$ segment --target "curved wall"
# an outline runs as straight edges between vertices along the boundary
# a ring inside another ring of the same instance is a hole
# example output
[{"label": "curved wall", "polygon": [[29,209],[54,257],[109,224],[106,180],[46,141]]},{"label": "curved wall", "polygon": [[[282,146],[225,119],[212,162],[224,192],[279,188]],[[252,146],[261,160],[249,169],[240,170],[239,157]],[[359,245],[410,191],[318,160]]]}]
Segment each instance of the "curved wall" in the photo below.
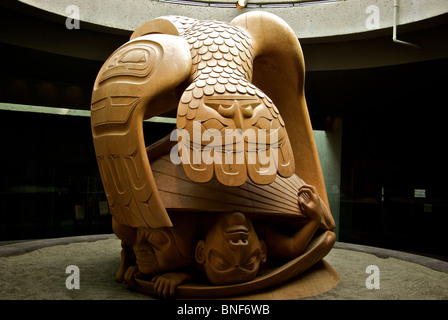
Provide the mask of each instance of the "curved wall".
[{"label": "curved wall", "polygon": [[[207,6],[177,4],[183,1],[172,2],[141,0],[113,0],[103,1],[81,0],[63,0],[59,1],[45,0],[18,0],[21,2],[58,15],[65,16],[70,15],[69,6],[76,5],[79,9],[80,20],[97,25],[113,28],[132,31],[145,22],[162,15],[183,15],[200,19],[214,19],[224,21],[230,21],[242,13],[253,10],[266,10],[283,18],[292,28],[299,39],[310,39],[349,35],[390,28],[393,24],[393,0],[366,0],[296,1],[288,1],[293,6],[285,7],[285,1],[248,0],[251,7],[240,10],[235,7],[231,8],[216,6],[211,6],[215,2],[232,4],[233,0],[208,1],[184,1],[184,3],[211,4]],[[399,0],[398,24],[409,24],[425,20],[448,12],[448,1],[444,0]],[[277,7],[272,7],[274,3],[284,3]],[[252,7],[256,4],[260,4],[260,7]],[[265,4],[270,7],[261,7]]]},{"label": "curved wall", "polygon": [[[9,29],[15,31],[4,33],[1,38],[3,42],[43,51],[100,61],[104,61],[112,51],[127,40],[132,31],[142,24],[154,18],[165,15],[183,15],[199,19],[214,19],[222,21],[228,21],[245,12],[256,10],[268,11],[281,17],[292,27],[302,45],[307,71],[354,69],[384,66],[448,58],[448,44],[444,39],[448,31],[448,1],[444,0],[297,0],[249,0],[249,8],[240,10],[233,6],[235,0],[192,0],[188,1],[172,0],[110,0],[106,1],[80,0],[4,0],[18,5],[14,6],[29,15],[19,16],[17,21],[6,15],[7,22],[2,22]],[[398,2],[398,39],[419,45],[421,49],[415,49],[392,41],[394,1]],[[64,27],[68,17],[80,17],[80,30],[68,30]],[[38,25],[39,31],[31,35],[27,30]],[[32,16],[41,22],[31,22]]]}]

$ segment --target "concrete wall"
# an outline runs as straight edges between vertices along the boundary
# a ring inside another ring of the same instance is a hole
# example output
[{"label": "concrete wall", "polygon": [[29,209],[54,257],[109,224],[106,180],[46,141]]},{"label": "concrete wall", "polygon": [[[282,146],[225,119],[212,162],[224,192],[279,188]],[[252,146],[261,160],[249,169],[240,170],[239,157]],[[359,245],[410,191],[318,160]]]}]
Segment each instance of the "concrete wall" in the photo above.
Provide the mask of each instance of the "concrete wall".
[{"label": "concrete wall", "polygon": [[[245,12],[253,10],[265,10],[273,13],[284,19],[292,28],[299,39],[313,39],[361,33],[390,28],[393,24],[393,0],[354,0],[314,1],[309,4],[290,7],[245,9],[214,7],[209,6],[205,7],[168,3],[161,1],[135,0],[110,0],[106,1],[94,0],[19,0],[20,2],[63,16],[68,16],[76,14],[71,6],[79,7],[79,16],[81,21],[103,26],[125,30],[133,30],[147,21],[162,15],[183,15],[200,19],[214,19],[224,21],[228,21]],[[448,12],[448,1],[444,0],[398,0],[399,10],[398,21],[400,25],[413,23],[441,15]],[[259,3],[279,2],[279,1],[254,0],[248,2]]]},{"label": "concrete wall", "polygon": [[[392,42],[393,8],[394,0],[315,0],[306,4],[297,2],[295,7],[265,8],[257,8],[276,14],[285,20],[294,30],[302,45],[305,58],[307,71],[353,69],[374,67],[441,59],[448,57],[448,41],[443,41],[448,31],[448,0],[398,0],[398,39],[420,45],[420,50]],[[9,31],[2,34],[1,41],[11,44],[59,54],[101,61],[106,60],[110,53],[126,41],[134,29],[151,19],[164,15],[183,15],[201,19],[214,19],[228,22],[240,14],[256,9],[244,9],[203,6],[182,5],[153,0],[110,0],[106,1],[94,0],[3,0],[7,3],[13,3],[26,13],[17,21],[7,15],[1,24]],[[74,24],[73,18],[79,18],[79,29],[66,29],[67,23]],[[288,0],[249,0],[249,4],[275,2]],[[231,4],[234,0],[215,0]],[[30,34],[29,28],[37,31]]]}]

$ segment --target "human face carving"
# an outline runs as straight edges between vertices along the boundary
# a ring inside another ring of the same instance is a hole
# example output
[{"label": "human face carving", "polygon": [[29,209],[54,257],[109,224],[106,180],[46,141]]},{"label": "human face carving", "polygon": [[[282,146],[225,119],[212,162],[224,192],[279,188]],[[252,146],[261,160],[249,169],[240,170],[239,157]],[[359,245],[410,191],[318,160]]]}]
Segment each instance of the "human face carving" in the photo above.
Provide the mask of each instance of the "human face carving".
[{"label": "human face carving", "polygon": [[134,245],[134,252],[136,256],[136,261],[140,271],[145,274],[154,274],[175,269],[184,265],[188,260],[180,252],[175,240],[175,236],[170,228],[160,228],[156,229],[148,228],[138,228],[136,243]]},{"label": "human face carving", "polygon": [[264,242],[260,241],[249,219],[245,217],[242,213],[236,212],[229,214],[223,214],[214,226],[208,233],[205,241],[200,241],[197,246],[196,251],[196,260],[203,265],[206,276],[212,284],[221,285],[251,281],[256,277],[260,264],[266,260],[266,248]]}]

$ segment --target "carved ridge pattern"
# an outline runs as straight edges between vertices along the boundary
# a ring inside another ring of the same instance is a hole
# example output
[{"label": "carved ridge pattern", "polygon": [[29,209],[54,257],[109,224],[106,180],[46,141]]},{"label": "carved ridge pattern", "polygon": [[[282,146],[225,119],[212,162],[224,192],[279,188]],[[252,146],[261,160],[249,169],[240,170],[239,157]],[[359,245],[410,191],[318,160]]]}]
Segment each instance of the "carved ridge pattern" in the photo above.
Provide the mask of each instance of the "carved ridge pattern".
[{"label": "carved ridge pattern", "polygon": [[101,156],[97,157],[101,175],[104,180],[106,194],[114,218],[119,222],[123,221],[128,225],[136,225],[129,220],[130,217],[134,222],[143,219],[145,224],[151,224],[151,219],[158,219],[153,214],[149,217],[144,213],[148,211],[152,213],[150,202],[154,192],[148,192],[148,182],[147,177],[138,173],[143,171],[137,164],[141,161],[135,159],[140,156],[138,149],[134,153],[127,155],[111,155]]},{"label": "carved ridge pattern", "polygon": [[118,50],[113,59],[109,62],[107,66],[100,76],[99,81],[100,84],[109,79],[114,77],[125,76],[144,78],[150,74],[156,63],[157,58],[157,54],[153,47],[144,44],[135,44],[129,48],[126,46]]},{"label": "carved ridge pattern", "polygon": [[[159,191],[172,194],[173,197],[185,197],[189,199],[193,198],[200,203],[202,201],[210,202],[206,208],[210,211],[224,211],[228,210],[226,204],[230,204],[233,210],[240,210],[250,213],[264,213],[268,212],[272,213],[291,214],[296,215],[300,213],[300,209],[297,203],[297,195],[287,194],[274,196],[271,193],[269,197],[265,196],[274,189],[285,191],[283,180],[292,180],[293,189],[297,190],[304,182],[294,176],[290,178],[277,177],[276,181],[268,185],[258,185],[254,183],[249,179],[242,185],[235,187],[228,187],[219,183],[215,178],[205,184],[201,184],[190,187],[194,183],[179,171],[171,172],[166,169],[173,170],[169,165],[158,164],[154,164],[153,169],[154,174],[159,187]],[[159,163],[171,161],[165,156],[159,159]]]},{"label": "carved ridge pattern", "polygon": [[[197,184],[189,179],[181,168],[172,165],[168,155],[164,155],[152,163],[153,173],[161,196],[168,210],[186,210],[199,211],[205,208],[209,212],[225,212],[231,210],[239,210],[246,213],[264,216],[294,216],[304,221],[308,219],[302,213],[297,201],[297,191],[305,182],[296,175],[286,178],[279,176],[272,183],[265,185],[256,184],[251,179],[247,179],[244,184],[237,187],[230,187],[222,184],[214,178],[205,183]],[[333,223],[327,208],[324,208],[328,216],[324,216],[319,229],[326,230]]]},{"label": "carved ridge pattern", "polygon": [[162,45],[154,41],[141,39],[129,42],[114,52],[104,65],[99,74],[95,83],[92,96],[91,115],[92,132],[98,164],[112,214],[115,220],[119,223],[135,227],[152,226],[150,227],[170,226],[171,224],[165,210],[161,205],[156,192],[143,140],[142,127],[146,95],[150,95],[151,89],[155,84],[151,81],[159,68],[163,57],[163,50]]},{"label": "carved ridge pattern", "polygon": [[137,106],[141,98],[134,96],[122,96],[118,97],[110,96],[109,97],[103,98],[93,103],[92,104],[91,112],[92,116],[92,125],[95,129],[102,130],[99,128],[103,125],[108,125],[109,127],[114,124],[121,125],[125,125],[129,120],[133,112]]}]

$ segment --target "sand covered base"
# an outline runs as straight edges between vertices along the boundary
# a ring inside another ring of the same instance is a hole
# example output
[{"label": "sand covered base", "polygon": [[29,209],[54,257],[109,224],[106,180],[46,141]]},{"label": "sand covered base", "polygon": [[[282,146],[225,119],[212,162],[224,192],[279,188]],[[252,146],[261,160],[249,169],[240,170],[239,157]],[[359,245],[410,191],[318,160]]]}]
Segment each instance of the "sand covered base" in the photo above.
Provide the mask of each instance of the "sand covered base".
[{"label": "sand covered base", "polygon": [[[101,241],[76,243],[43,248],[21,255],[0,258],[0,290],[2,299],[48,299],[52,300],[59,299],[146,299],[142,295],[128,290],[126,285],[119,284],[115,280],[115,274],[119,265],[121,248],[119,239],[110,239]],[[68,265],[75,265],[79,268],[80,282],[80,289],[66,289],[66,278],[71,275],[65,272]]]},{"label": "sand covered base", "polygon": [[[342,279],[341,283],[333,289],[316,297],[309,298],[312,299],[322,299],[331,300],[335,299],[366,300],[431,300],[448,299],[448,274],[444,272],[434,270],[430,268],[414,263],[393,258],[381,258],[371,254],[341,249],[333,249],[326,258],[326,259],[338,272]],[[378,267],[379,273],[379,289],[368,289],[366,286],[366,281],[372,272],[366,273],[366,270],[369,265],[374,265]]]},{"label": "sand covered base", "polygon": [[[119,239],[113,238],[91,242],[79,242],[40,248],[31,252],[0,258],[0,299],[16,299],[81,300],[101,299],[105,300],[126,299],[152,299],[151,297],[132,291],[124,284],[116,283],[115,274],[119,265],[121,248]],[[448,274],[419,264],[394,258],[381,258],[373,254],[338,248],[334,248],[325,259],[339,274],[342,280],[336,287],[325,293],[307,299],[442,299],[448,299]],[[274,288],[270,294],[255,295],[247,296],[248,299],[295,299],[291,292],[297,282]],[[75,265],[79,268],[80,280],[80,289],[66,289],[66,279],[71,275],[66,273],[66,268],[71,265]],[[366,268],[370,265],[378,266],[380,289],[367,289],[366,280],[370,274],[366,273]]]}]

